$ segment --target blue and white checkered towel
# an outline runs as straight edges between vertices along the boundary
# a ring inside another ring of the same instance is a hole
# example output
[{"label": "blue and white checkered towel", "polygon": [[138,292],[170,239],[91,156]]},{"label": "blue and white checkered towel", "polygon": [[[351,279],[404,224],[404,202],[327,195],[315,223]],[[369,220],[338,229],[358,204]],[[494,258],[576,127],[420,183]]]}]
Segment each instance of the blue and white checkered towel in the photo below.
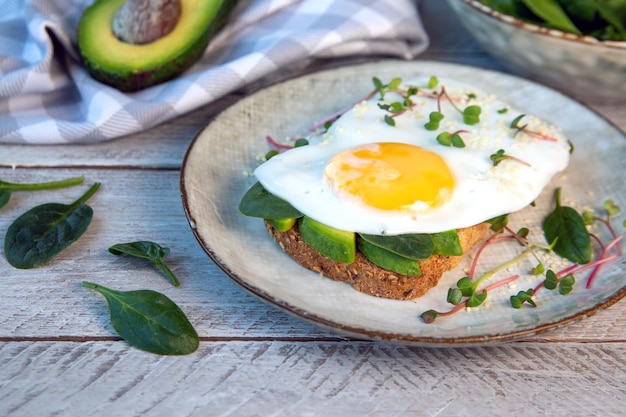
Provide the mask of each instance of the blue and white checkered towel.
[{"label": "blue and white checkered towel", "polygon": [[77,24],[84,9],[90,4],[90,0],[1,0],[0,5],[0,142],[34,144],[89,143],[106,140],[140,131],[190,111],[269,76],[280,68],[295,66],[301,68],[314,59],[377,55],[393,56],[408,59],[415,57],[426,48],[428,40],[417,13],[415,0],[243,0],[234,11],[227,25],[209,45],[201,59],[189,70],[173,80],[135,93],[124,93],[93,80],[81,66],[75,45]]}]

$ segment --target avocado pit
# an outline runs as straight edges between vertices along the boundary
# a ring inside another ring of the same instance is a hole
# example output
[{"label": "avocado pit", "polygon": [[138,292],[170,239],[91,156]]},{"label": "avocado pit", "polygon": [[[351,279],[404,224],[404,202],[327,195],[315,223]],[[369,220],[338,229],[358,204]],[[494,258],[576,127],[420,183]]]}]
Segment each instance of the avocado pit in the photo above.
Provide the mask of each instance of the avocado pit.
[{"label": "avocado pit", "polygon": [[112,30],[118,40],[123,42],[136,45],[141,45],[153,42],[169,34],[176,26],[181,15],[182,7],[180,0],[127,0],[117,11],[112,22]]}]

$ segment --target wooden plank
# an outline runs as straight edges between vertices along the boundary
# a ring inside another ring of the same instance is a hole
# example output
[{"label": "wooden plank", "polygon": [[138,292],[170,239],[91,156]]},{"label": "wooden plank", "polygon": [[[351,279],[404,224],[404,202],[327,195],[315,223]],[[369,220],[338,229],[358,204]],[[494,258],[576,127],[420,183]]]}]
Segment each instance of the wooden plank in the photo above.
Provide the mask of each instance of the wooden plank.
[{"label": "wooden plank", "polygon": [[[106,304],[100,295],[81,288],[81,280],[88,280],[119,289],[150,288],[164,293],[177,302],[189,316],[201,335],[206,337],[243,338],[327,337],[335,334],[294,318],[269,306],[246,293],[226,277],[210,260],[197,243],[187,223],[178,195],[179,179],[177,170],[117,170],[70,169],[0,170],[0,177],[13,181],[40,181],[86,174],[86,183],[78,187],[34,193],[15,193],[8,205],[3,208],[0,223],[0,236],[4,236],[9,223],[21,213],[38,204],[49,202],[71,202],[84,192],[89,184],[97,180],[102,182],[101,188],[88,203],[95,209],[94,220],[84,236],[50,264],[34,270],[18,270],[8,265],[4,256],[0,257],[0,271],[4,271],[0,286],[3,302],[0,312],[0,338],[81,338],[110,337],[114,334],[108,323]],[[558,331],[538,336],[536,340],[626,340],[626,323],[621,319],[626,313],[626,303],[622,302],[596,316]],[[110,245],[135,240],[152,240],[172,249],[167,262],[182,282],[181,288],[174,288],[152,264],[141,260],[111,255],[107,250]]]},{"label": "wooden plank", "polygon": [[[106,304],[100,295],[81,288],[82,279],[121,289],[150,288],[164,293],[182,306],[202,334],[218,336],[267,336],[304,335],[311,336],[328,335],[326,331],[302,323],[266,305],[246,293],[226,277],[209,259],[199,246],[188,225],[179,198],[179,171],[62,169],[52,171],[44,170],[0,170],[0,178],[13,181],[41,181],[86,174],[86,184],[78,187],[33,193],[16,193],[3,209],[0,224],[0,236],[4,236],[11,220],[33,206],[49,202],[71,202],[84,192],[89,184],[97,180],[102,182],[101,188],[88,203],[94,208],[94,218],[86,234],[50,264],[33,270],[18,270],[9,265],[4,256],[0,257],[0,271],[4,271],[0,286],[4,305],[0,312],[0,337],[72,337],[109,336],[114,334],[108,324]],[[142,260],[114,256],[107,251],[112,244],[135,240],[151,240],[171,248],[168,264],[181,281],[181,287],[174,289],[155,266]]]},{"label": "wooden plank", "polygon": [[626,344],[553,344],[527,343],[514,346],[448,349],[427,349],[366,342],[204,342],[197,353],[183,357],[161,357],[129,348],[122,342],[56,343],[22,343],[0,344],[0,367],[3,377],[0,386],[0,414],[14,416],[161,416],[328,416],[332,415],[363,416],[572,415],[622,416],[626,381]]},{"label": "wooden plank", "polygon": [[180,168],[184,154],[193,137],[218,113],[241,98],[241,94],[230,94],[219,101],[207,105],[187,114],[143,132],[109,141],[94,144],[74,145],[29,146],[0,144],[0,167],[79,167],[83,166],[108,167],[149,167]]}]

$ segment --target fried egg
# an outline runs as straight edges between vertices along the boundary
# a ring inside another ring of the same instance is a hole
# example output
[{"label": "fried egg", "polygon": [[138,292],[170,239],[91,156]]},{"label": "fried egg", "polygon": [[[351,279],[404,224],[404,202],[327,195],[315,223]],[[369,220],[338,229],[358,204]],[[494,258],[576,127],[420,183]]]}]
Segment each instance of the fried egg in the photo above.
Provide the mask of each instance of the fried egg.
[{"label": "fried egg", "polygon": [[[523,132],[511,127],[512,119],[522,114],[493,95],[454,80],[439,79],[439,89],[425,89],[410,98],[414,105],[407,111],[393,117],[395,127],[384,120],[391,113],[378,106],[404,100],[400,94],[387,92],[382,101],[380,95],[359,103],[333,123],[326,133],[306,146],[294,148],[275,156],[257,167],[254,174],[267,191],[287,201],[307,216],[334,228],[361,233],[394,235],[410,233],[433,233],[473,226],[500,215],[516,212],[533,202],[556,173],[565,169],[569,161],[570,144],[559,129],[531,115],[525,115],[521,123],[526,126]],[[444,86],[450,100],[440,99],[439,104],[444,117],[435,131],[424,128],[431,112],[438,110],[437,93]],[[454,107],[462,108],[470,104],[481,106],[480,123],[473,125],[465,125],[462,114]],[[436,141],[441,132],[459,132],[465,147],[445,146]],[[400,88],[428,85],[428,77],[418,77],[404,82]],[[491,157],[501,149],[506,157],[496,165]]]}]

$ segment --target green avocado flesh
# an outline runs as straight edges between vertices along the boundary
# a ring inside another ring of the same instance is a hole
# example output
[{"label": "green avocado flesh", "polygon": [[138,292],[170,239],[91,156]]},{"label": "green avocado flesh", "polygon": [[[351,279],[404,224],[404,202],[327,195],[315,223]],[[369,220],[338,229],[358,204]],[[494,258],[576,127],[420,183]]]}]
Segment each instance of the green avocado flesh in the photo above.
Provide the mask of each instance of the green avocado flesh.
[{"label": "green avocado flesh", "polygon": [[299,230],[302,240],[320,253],[320,254],[337,262],[349,264],[354,262],[356,251],[356,237],[355,233],[341,230],[330,227],[304,216],[299,223]]},{"label": "green avocado flesh", "polygon": [[285,232],[291,229],[300,218],[299,232],[303,240],[322,255],[337,262],[351,264],[354,260],[357,249],[371,262],[384,269],[408,276],[421,275],[419,261],[428,258],[434,254],[449,256],[461,256],[463,252],[456,229],[433,234],[408,234],[392,236],[384,235],[371,235],[340,230],[323,224],[305,216],[286,201],[267,192],[263,186],[257,182],[243,196],[239,206],[241,213],[248,216],[262,218],[277,231]]},{"label": "green avocado flesh", "polygon": [[79,23],[77,37],[78,49],[86,69],[93,78],[123,91],[136,91],[172,79],[187,69],[200,58],[209,41],[226,22],[229,12],[237,2],[236,0],[181,0],[182,12],[179,21],[171,32],[154,42],[138,45],[122,42],[115,37],[112,30],[112,22],[116,12],[126,0],[96,0],[83,14]]},{"label": "green avocado flesh", "polygon": [[287,218],[285,219],[265,219],[269,225],[279,232],[286,232],[292,228],[295,224],[297,220],[297,218]]}]

